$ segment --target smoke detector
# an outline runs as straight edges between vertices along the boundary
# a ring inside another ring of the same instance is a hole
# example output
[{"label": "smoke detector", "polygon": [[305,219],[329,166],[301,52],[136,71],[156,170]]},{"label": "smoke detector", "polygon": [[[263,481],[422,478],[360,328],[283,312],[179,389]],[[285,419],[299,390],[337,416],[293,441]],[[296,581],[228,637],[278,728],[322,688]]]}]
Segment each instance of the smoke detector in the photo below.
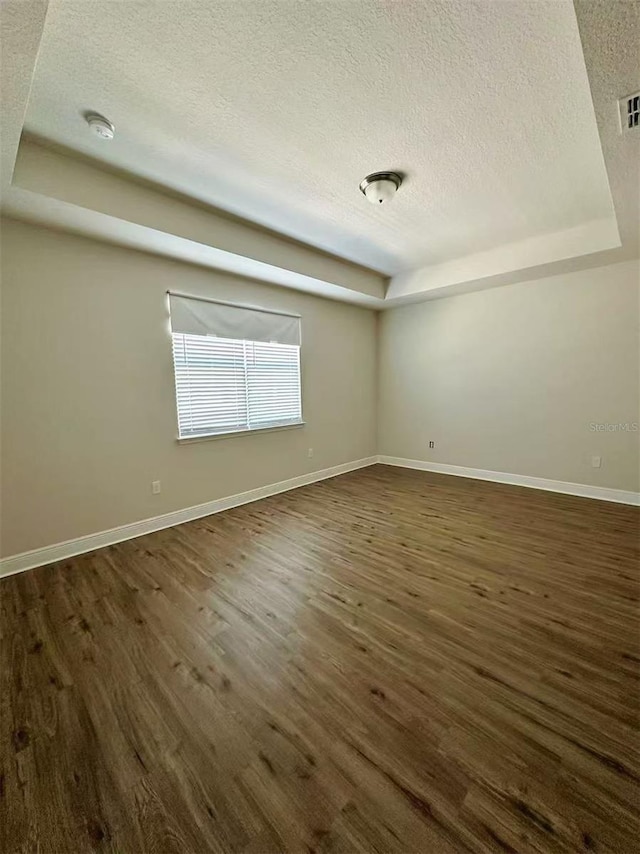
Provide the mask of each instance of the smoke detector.
[{"label": "smoke detector", "polygon": [[621,133],[625,133],[633,130],[637,131],[640,127],[640,92],[636,92],[623,98],[618,101]]},{"label": "smoke detector", "polygon": [[97,114],[87,114],[86,119],[90,131],[93,135],[103,140],[111,140],[114,138],[115,128],[113,124],[101,115]]},{"label": "smoke detector", "polygon": [[373,173],[365,177],[358,187],[370,203],[378,205],[384,202],[392,199],[402,183],[402,176],[395,172],[387,171]]}]

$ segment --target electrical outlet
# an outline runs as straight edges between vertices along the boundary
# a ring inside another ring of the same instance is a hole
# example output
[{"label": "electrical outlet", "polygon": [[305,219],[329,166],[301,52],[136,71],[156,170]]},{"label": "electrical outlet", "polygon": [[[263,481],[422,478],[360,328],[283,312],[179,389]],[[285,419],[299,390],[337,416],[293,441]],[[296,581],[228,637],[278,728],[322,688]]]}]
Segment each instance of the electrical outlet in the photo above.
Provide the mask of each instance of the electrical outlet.
[{"label": "electrical outlet", "polygon": [[433,449],[435,446],[435,445],[434,441],[429,441],[429,448]]},{"label": "electrical outlet", "polygon": [[593,468],[600,468],[601,466],[601,458],[602,457],[595,455],[591,457],[591,464]]},{"label": "electrical outlet", "polygon": [[158,479],[158,481],[153,481],[152,484],[152,493],[155,494],[159,494],[161,491],[161,483]]},{"label": "electrical outlet", "polygon": [[314,453],[313,448],[309,448],[307,453],[307,457],[309,458],[313,458]]}]

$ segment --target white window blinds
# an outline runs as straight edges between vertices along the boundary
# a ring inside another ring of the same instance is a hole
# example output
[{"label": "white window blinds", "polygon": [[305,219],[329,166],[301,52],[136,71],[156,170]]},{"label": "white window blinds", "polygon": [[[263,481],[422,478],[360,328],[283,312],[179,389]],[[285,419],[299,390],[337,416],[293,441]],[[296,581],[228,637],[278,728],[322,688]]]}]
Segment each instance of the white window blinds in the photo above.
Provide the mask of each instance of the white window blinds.
[{"label": "white window blinds", "polygon": [[300,358],[300,321],[299,317],[170,294],[171,321],[179,432],[180,439],[243,431],[301,423]]}]

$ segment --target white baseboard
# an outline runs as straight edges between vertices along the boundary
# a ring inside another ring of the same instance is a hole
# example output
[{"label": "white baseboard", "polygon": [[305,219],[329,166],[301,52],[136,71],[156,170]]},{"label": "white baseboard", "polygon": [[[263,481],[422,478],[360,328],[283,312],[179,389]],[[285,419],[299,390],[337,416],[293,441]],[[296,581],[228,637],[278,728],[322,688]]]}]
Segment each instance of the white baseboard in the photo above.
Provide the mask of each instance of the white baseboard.
[{"label": "white baseboard", "polygon": [[201,504],[53,545],[0,559],[0,577],[14,574],[88,552],[229,509],[374,464],[379,460],[374,456],[324,469],[234,495]]},{"label": "white baseboard", "polygon": [[0,578],[98,549],[229,509],[377,463],[538,489],[618,503],[640,506],[640,493],[589,485],[550,480],[536,477],[477,469],[426,461],[380,455],[366,458],[317,471],[234,495],[53,545],[0,559]]},{"label": "white baseboard", "polygon": [[380,464],[402,467],[463,477],[490,481],[555,492],[636,506],[640,506],[640,493],[603,487],[552,480],[537,477],[492,471],[426,461],[379,455],[377,459]]}]

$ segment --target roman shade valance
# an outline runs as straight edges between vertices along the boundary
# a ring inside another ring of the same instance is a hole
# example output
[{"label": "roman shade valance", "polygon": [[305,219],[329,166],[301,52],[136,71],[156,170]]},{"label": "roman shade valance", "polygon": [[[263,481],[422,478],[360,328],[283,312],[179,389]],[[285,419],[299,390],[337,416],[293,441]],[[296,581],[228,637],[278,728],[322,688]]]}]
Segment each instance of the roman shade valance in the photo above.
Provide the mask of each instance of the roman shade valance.
[{"label": "roman shade valance", "polygon": [[188,296],[169,291],[172,332],[193,335],[209,335],[227,339],[283,344],[300,346],[300,316],[258,308],[248,307]]}]

